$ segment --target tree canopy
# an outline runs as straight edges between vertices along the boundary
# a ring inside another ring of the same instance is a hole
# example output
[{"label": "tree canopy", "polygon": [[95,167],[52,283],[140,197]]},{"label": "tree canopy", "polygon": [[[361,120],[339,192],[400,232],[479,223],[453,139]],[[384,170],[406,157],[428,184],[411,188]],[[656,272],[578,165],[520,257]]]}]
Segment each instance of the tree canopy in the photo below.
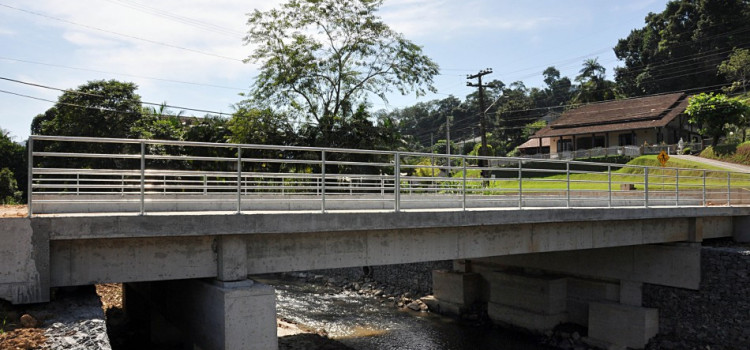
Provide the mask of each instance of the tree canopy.
[{"label": "tree canopy", "polygon": [[667,3],[665,10],[660,13],[650,13],[645,17],[646,25],[642,28],[633,30],[626,38],[619,40],[614,49],[616,55],[626,66],[616,68],[616,80],[619,90],[628,96],[636,96],[663,92],[682,91],[694,88],[710,87],[723,83],[723,78],[717,75],[717,66],[726,59],[735,47],[746,47],[750,41],[750,33],[747,29],[747,23],[750,23],[750,3],[745,0],[677,0]]},{"label": "tree canopy", "polygon": [[735,49],[729,57],[719,65],[718,72],[726,77],[732,84],[729,90],[735,90],[742,87],[743,94],[747,92],[746,86],[750,80],[750,50],[746,49]]},{"label": "tree canopy", "polygon": [[32,133],[42,135],[78,136],[119,138],[138,137],[134,128],[143,116],[140,98],[135,92],[137,88],[136,84],[111,80],[99,80],[86,83],[73,90],[67,90],[58,98],[58,102],[43,114],[36,116],[32,122]]},{"label": "tree canopy", "polygon": [[729,98],[724,94],[702,93],[701,94],[691,97],[686,112],[689,117],[688,122],[699,126],[699,133],[713,137],[712,146],[716,147],[720,137],[724,136],[731,127],[739,123],[743,114],[747,114],[749,110],[748,107],[736,98]]},{"label": "tree canopy", "polygon": [[25,147],[13,141],[8,132],[0,128],[0,204],[11,204],[23,201],[20,191],[25,191],[26,187],[26,183],[25,179],[27,172],[25,164]]},{"label": "tree canopy", "polygon": [[286,106],[299,115],[312,117],[318,123],[325,123],[324,119],[339,116],[343,113],[355,114],[354,109],[369,92],[384,99],[386,94],[395,91],[406,94],[414,90],[418,96],[434,90],[432,77],[438,73],[438,65],[422,53],[421,48],[387,26],[376,14],[383,0],[289,0],[278,8],[263,12],[256,10],[249,15],[248,24],[250,28],[244,40],[246,44],[254,45],[254,52],[244,61],[260,63],[260,73],[253,86],[250,97],[257,102],[280,108]]}]

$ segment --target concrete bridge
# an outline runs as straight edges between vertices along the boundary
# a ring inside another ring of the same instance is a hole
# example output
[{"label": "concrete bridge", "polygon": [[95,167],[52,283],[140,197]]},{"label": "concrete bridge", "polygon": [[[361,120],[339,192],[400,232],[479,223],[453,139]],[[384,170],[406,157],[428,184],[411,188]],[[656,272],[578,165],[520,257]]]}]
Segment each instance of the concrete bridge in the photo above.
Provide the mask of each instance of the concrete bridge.
[{"label": "concrete bridge", "polygon": [[[429,179],[430,185],[408,189],[409,173],[400,173],[400,153],[393,162],[376,162],[396,173],[379,175],[381,186],[339,180],[356,174],[326,173],[326,151],[322,151],[316,180],[292,181],[289,174],[257,174],[243,173],[242,149],[248,145],[232,145],[240,155],[229,194],[225,184],[208,184],[217,171],[197,170],[199,180],[193,183],[184,171],[166,176],[146,167],[146,141],[139,139],[141,155],[30,151],[30,218],[0,219],[0,298],[16,303],[48,302],[51,288],[114,282],[125,283],[125,308],[133,315],[158,313],[185,332],[196,347],[204,349],[276,349],[274,288],[247,279],[252,274],[444,260],[454,260],[454,270],[433,272],[434,306],[444,312],[458,312],[475,302],[487,303],[490,316],[497,322],[542,331],[566,321],[589,326],[589,336],[604,343],[640,348],[658,331],[658,310],[641,307],[642,283],[697,289],[700,281],[700,241],[721,236],[750,241],[750,208],[746,202],[743,174],[723,174],[718,177],[727,183],[723,193],[711,187],[715,181],[705,171],[701,180],[689,182],[687,172],[673,171],[674,183],[661,179],[669,194],[648,184],[658,169],[643,170],[642,192],[612,190],[612,164],[598,178],[607,180],[608,188],[576,189],[574,163],[563,162],[564,189],[524,192],[523,163],[511,171],[520,174],[517,193],[502,187],[493,194],[492,187],[470,186],[464,169],[459,181],[448,173]],[[42,157],[104,158],[109,157],[141,158],[140,169],[134,173],[130,169],[50,168],[35,159]],[[152,160],[185,160],[185,156],[153,155]],[[491,165],[484,168],[501,174],[509,168]],[[282,192],[270,183],[283,175]],[[49,139],[56,142],[92,142],[97,140]],[[179,192],[197,187],[204,193]],[[338,158],[338,165],[356,163]],[[273,161],[251,157],[252,162]],[[464,167],[470,160],[460,156]],[[516,160],[496,159],[496,163]]]}]

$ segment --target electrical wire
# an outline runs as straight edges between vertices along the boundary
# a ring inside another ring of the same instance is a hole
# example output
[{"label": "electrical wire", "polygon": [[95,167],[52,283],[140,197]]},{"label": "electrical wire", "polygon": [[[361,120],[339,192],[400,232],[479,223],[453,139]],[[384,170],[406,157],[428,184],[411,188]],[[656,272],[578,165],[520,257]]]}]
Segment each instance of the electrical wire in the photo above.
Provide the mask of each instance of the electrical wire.
[{"label": "electrical wire", "polygon": [[56,17],[33,11],[23,9],[12,6],[6,4],[0,3],[0,6],[33,15],[81,27],[91,30],[97,31],[131,39],[137,40],[157,45],[173,48],[195,53],[238,62],[243,62],[243,60],[204,51],[184,47],[177,45],[162,42],[121,33],[88,25]]},{"label": "electrical wire", "polygon": [[[15,83],[47,89],[76,94],[97,97],[106,98],[108,97],[104,95],[91,93],[67,89],[63,89],[55,87],[8,78],[0,76],[0,80],[3,80]],[[215,114],[220,116],[225,115],[230,115],[230,114],[203,109],[169,105],[165,103],[157,103],[141,101],[141,104],[153,106],[163,106],[166,108],[171,108],[188,111]],[[34,98],[39,100],[50,102],[55,102],[46,99]],[[29,96],[23,96],[26,97],[33,98]]]},{"label": "electrical wire", "polygon": [[109,74],[130,77],[150,80],[174,83],[222,89],[241,91],[246,91],[246,88],[235,87],[210,84],[194,82],[177,80],[162,78],[114,72],[68,66],[56,64],[33,61],[0,56],[0,60],[4,60],[22,63],[67,69],[85,71],[97,73]]}]

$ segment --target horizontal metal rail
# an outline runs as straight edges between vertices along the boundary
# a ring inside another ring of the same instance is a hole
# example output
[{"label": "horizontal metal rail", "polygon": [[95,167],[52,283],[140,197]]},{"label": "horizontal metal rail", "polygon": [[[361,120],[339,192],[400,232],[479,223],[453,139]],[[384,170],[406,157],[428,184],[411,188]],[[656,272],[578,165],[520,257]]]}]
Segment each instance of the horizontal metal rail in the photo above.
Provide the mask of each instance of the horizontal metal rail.
[{"label": "horizontal metal rail", "polygon": [[223,211],[239,213],[256,211],[293,210],[387,210],[440,209],[465,210],[495,208],[523,209],[534,207],[588,207],[750,205],[750,174],[721,171],[667,167],[663,168],[567,160],[432,154],[424,153],[266,145],[209,143],[174,141],[45,136],[32,136],[29,140],[29,214],[128,212],[139,214],[154,212]]}]

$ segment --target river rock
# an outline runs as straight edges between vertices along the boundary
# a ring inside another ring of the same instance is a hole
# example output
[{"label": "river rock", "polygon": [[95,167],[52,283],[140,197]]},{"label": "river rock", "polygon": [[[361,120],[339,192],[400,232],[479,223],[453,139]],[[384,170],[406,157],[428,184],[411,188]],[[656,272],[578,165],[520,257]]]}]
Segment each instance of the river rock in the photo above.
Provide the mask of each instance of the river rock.
[{"label": "river rock", "polygon": [[32,316],[28,314],[21,315],[20,322],[23,328],[35,328],[39,326],[40,324],[38,320]]},{"label": "river rock", "polygon": [[414,311],[420,311],[421,309],[420,305],[419,303],[415,301],[408,304],[407,307],[408,308]]}]

